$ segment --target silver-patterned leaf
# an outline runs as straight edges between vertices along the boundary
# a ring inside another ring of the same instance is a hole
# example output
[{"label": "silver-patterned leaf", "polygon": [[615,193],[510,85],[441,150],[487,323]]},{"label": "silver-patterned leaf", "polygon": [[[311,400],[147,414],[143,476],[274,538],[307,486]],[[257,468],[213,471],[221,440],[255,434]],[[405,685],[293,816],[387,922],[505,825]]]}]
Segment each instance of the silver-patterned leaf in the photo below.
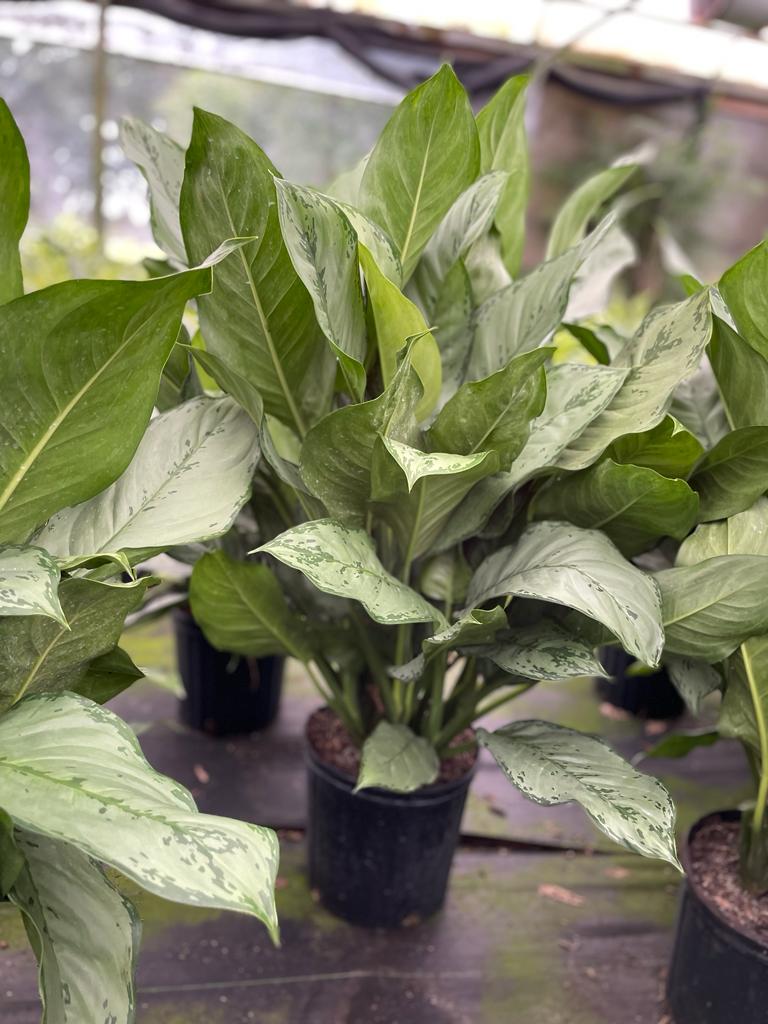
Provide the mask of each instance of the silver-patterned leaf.
[{"label": "silver-patterned leaf", "polygon": [[273,891],[278,859],[277,837],[268,829],[247,823],[199,813],[190,794],[178,784],[154,771],[142,754],[132,729],[105,708],[71,694],[37,694],[23,701],[0,718],[0,785],[5,809],[21,828],[72,844],[95,859],[111,865],[149,891],[175,902],[251,913],[264,922],[275,937],[277,933]]},{"label": "silver-patterned leaf", "polygon": [[366,376],[364,367],[367,345],[364,311],[357,254],[357,235],[349,220],[334,201],[309,188],[292,184],[280,178],[274,178],[282,236],[295,269],[311,296],[317,320],[339,364],[350,395],[357,402],[361,401],[365,390]]},{"label": "silver-patterned leaf", "polygon": [[623,434],[648,430],[662,421],[668,410],[675,387],[696,370],[711,335],[711,319],[709,291],[705,290],[678,304],[661,307],[646,318],[635,336],[622,348],[613,365],[628,370],[625,381],[605,410],[591,422],[558,458],[557,463],[562,468],[573,470],[587,467],[597,460],[611,443]]},{"label": "silver-patterned leaf", "polygon": [[156,244],[167,254],[183,265],[186,265],[186,252],[179,222],[179,201],[184,174],[185,156],[184,149],[170,137],[137,118],[123,118],[120,128],[120,140],[126,156],[139,168],[147,182],[150,202],[152,231]]},{"label": "silver-patterned leaf", "polygon": [[461,194],[448,211],[429,241],[422,255],[413,278],[413,285],[428,316],[432,317],[443,284],[449,271],[488,230],[493,221],[500,198],[508,180],[508,175],[502,171],[494,171],[482,176]]},{"label": "silver-patterned leaf", "polygon": [[16,833],[18,846],[25,859],[25,867],[9,895],[36,933],[40,992],[43,1008],[42,1024],[82,1024],[95,1018],[110,1024],[134,1024],[136,1007],[133,977],[142,927],[135,908],[106,877],[102,868],[94,859],[68,843],[20,829]]},{"label": "silver-patterned leaf", "polygon": [[555,259],[540,264],[527,274],[493,295],[478,308],[473,319],[474,338],[472,351],[466,371],[466,379],[475,380],[484,378],[505,366],[513,356],[529,351],[546,342],[564,318],[571,286],[576,271],[601,240],[610,226],[610,219],[606,219],[581,243]]},{"label": "silver-patterned leaf", "polygon": [[562,726],[540,721],[519,721],[490,733],[483,729],[478,730],[478,741],[488,748],[512,783],[529,799],[547,806],[573,801],[580,804],[597,827],[615,842],[636,853],[665,860],[680,870],[675,843],[675,809],[667,790],[657,779],[640,773],[608,747],[603,741]]},{"label": "silver-patterned leaf", "polygon": [[0,616],[19,616],[42,615],[47,616],[65,625],[66,621],[57,593],[60,575],[59,564],[43,548],[32,546],[0,545]]},{"label": "silver-patterned leaf", "polygon": [[570,633],[556,622],[543,620],[532,626],[516,627],[511,634],[492,644],[476,649],[473,653],[488,658],[504,671],[511,675],[536,680],[557,680],[574,677],[603,676],[606,672],[588,643]]},{"label": "silver-patterned leaf", "polygon": [[516,545],[501,548],[482,562],[472,580],[468,595],[469,605],[478,605],[498,596],[517,596],[547,601],[573,608],[606,626],[622,643],[626,650],[648,665],[658,666],[664,642],[658,589],[653,579],[629,563],[604,535],[596,531],[581,529],[566,523],[544,522],[527,527]]},{"label": "silver-patterned leaf", "polygon": [[205,397],[190,400],[152,420],[128,468],[109,488],[88,501],[53,515],[34,541],[62,558],[94,552],[157,550],[219,536],[226,531],[249,496],[253,474],[259,455],[259,432],[248,413],[229,397],[214,399]]},{"label": "silver-patterned leaf", "polygon": [[364,743],[360,771],[355,791],[367,788],[378,787],[403,793],[413,791],[434,781],[437,777],[440,764],[435,750],[427,740],[417,735],[406,725],[381,721]]},{"label": "silver-patterned leaf", "polygon": [[386,571],[378,558],[372,540],[365,531],[347,526],[333,519],[308,521],[289,529],[256,550],[267,552],[285,564],[301,572],[320,590],[341,597],[359,601],[374,620],[386,624],[398,624],[413,622],[442,621],[442,614],[415,591]]}]

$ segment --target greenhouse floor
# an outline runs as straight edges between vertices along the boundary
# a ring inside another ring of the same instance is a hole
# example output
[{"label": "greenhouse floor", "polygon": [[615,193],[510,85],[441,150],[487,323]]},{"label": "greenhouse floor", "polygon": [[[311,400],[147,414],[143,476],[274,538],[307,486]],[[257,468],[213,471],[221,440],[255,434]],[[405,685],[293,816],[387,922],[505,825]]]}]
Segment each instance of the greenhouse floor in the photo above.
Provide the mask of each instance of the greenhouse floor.
[{"label": "greenhouse floor", "polygon": [[[616,851],[597,837],[580,810],[570,805],[544,809],[522,799],[490,762],[482,759],[469,799],[446,907],[435,919],[394,932],[367,931],[338,922],[314,901],[304,870],[305,795],[302,756],[302,724],[317,701],[299,670],[289,667],[279,721],[265,733],[234,740],[215,740],[191,732],[177,722],[177,697],[167,689],[145,681],[115,701],[115,708],[134,724],[150,762],[189,786],[202,810],[241,817],[280,829],[283,855],[277,892],[283,948],[273,949],[262,926],[245,916],[175,906],[126,888],[140,906],[145,924],[138,975],[140,1024],[469,1024],[668,1024],[663,999],[664,975],[671,945],[678,877],[670,867]],[[680,761],[646,761],[643,767],[660,775],[677,801],[682,830],[705,811],[734,805],[748,793],[739,750],[723,742]],[[642,724],[603,716],[588,680],[545,685],[517,701],[503,718],[544,717],[604,735],[627,757],[651,743]],[[4,1024],[36,1024],[39,1018],[34,961],[15,910],[5,904],[0,907],[0,1021]],[[173,676],[173,656],[167,626],[155,624],[128,634],[125,644],[138,664]]]}]

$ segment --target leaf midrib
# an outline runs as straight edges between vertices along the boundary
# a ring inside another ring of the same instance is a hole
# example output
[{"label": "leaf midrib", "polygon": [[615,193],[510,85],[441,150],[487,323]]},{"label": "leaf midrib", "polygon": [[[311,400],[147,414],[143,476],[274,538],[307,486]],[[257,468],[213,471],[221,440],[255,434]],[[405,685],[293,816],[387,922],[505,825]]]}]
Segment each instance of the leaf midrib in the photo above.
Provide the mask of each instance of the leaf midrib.
[{"label": "leaf midrib", "polygon": [[[251,267],[243,251],[244,246],[239,246],[238,253],[246,276],[253,301],[277,379],[299,434],[303,441],[307,431],[306,426],[295,402],[282,366],[268,320],[261,301]],[[219,166],[215,164],[216,182],[220,196],[230,227],[233,237],[238,235],[224,190]]]},{"label": "leaf midrib", "polygon": [[60,411],[19,466],[0,496],[0,513],[3,511],[35,462],[65,420],[96,383],[102,375],[123,352],[145,326],[146,318],[119,346],[98,369],[83,385]]},{"label": "leaf midrib", "polygon": [[421,199],[421,193],[423,188],[432,142],[435,124],[434,120],[431,121],[429,133],[427,139],[418,182],[412,206],[411,214],[405,238],[400,253],[401,264],[405,267],[407,260],[407,256],[415,226],[416,217]]}]

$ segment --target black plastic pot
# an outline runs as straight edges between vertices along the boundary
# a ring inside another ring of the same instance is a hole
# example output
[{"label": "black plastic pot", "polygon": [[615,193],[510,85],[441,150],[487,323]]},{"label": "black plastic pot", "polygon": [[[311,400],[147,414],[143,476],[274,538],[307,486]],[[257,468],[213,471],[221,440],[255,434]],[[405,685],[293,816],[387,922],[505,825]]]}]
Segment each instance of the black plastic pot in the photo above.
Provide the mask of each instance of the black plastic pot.
[{"label": "black plastic pot", "polygon": [[670,720],[681,716],[685,710],[685,704],[664,668],[650,674],[634,676],[626,674],[627,670],[636,660],[619,648],[605,647],[600,650],[600,661],[612,678],[596,678],[596,688],[601,699],[639,718],[658,720]]},{"label": "black plastic pot", "polygon": [[174,613],[174,630],[178,665],[186,696],[181,702],[180,713],[182,719],[189,727],[217,736],[243,734],[263,729],[272,723],[278,712],[282,684],[283,658],[247,658],[219,651],[210,645],[189,612],[178,608]]},{"label": "black plastic pot", "polygon": [[310,884],[327,910],[353,924],[388,928],[415,923],[436,913],[444,902],[452,860],[458,840],[462,813],[473,770],[456,781],[429,786],[410,794],[398,794],[376,788],[354,794],[354,780],[319,760],[307,743],[309,790],[308,841]]},{"label": "black plastic pot", "polygon": [[[735,929],[715,906],[699,893],[689,875],[683,887],[674,948],[667,986],[667,998],[676,1024],[764,1024],[768,1021],[768,947]],[[688,844],[703,825],[713,820],[738,821],[741,815],[736,811],[725,811],[708,815],[693,826],[689,834]],[[683,856],[684,867],[689,868],[687,852]]]}]

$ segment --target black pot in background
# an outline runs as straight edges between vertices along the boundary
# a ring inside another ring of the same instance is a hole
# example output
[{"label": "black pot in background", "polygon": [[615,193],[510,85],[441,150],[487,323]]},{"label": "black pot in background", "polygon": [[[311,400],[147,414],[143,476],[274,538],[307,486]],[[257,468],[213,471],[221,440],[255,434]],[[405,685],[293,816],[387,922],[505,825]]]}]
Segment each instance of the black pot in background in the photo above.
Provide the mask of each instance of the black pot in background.
[{"label": "black pot in background", "polygon": [[278,657],[247,658],[220,651],[211,646],[188,611],[177,608],[173,617],[178,667],[187,696],[181,701],[180,714],[183,721],[192,728],[217,736],[250,733],[264,728],[271,724],[277,715],[282,685],[283,659]]},{"label": "black pot in background", "polygon": [[[683,886],[673,955],[667,983],[667,996],[675,1024],[751,1024],[765,1024],[768,1019],[768,947],[737,931],[714,906],[698,893],[689,876]],[[741,819],[739,811],[725,811],[708,815],[692,827],[688,839],[688,844],[703,825],[714,819],[732,821]],[[683,858],[684,867],[688,868],[686,848]]]},{"label": "black pot in background", "polygon": [[444,902],[452,860],[458,840],[462,813],[473,770],[454,782],[436,784],[410,794],[399,794],[375,788],[355,794],[352,779],[319,760],[308,742],[307,751],[309,789],[308,844],[310,886],[319,892],[321,903],[334,914],[351,923],[369,927],[395,927],[427,918],[439,910]]},{"label": "black pot in background", "polygon": [[627,676],[626,671],[636,660],[617,647],[605,647],[600,650],[600,661],[612,678],[596,678],[596,688],[601,699],[639,718],[658,720],[670,720],[681,716],[685,710],[685,703],[664,669],[645,675]]}]

